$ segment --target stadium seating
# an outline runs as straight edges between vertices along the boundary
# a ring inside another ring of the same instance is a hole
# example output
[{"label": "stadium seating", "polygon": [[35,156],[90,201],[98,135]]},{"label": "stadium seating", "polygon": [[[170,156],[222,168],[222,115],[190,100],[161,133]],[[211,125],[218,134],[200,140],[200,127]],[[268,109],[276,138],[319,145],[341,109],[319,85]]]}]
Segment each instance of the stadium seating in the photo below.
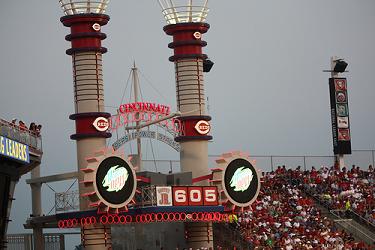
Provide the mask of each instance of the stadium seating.
[{"label": "stadium seating", "polygon": [[[260,195],[250,211],[245,212],[238,217],[237,229],[249,243],[257,249],[372,249],[361,242],[356,242],[352,236],[343,231],[337,229],[332,220],[322,216],[320,211],[315,205],[313,199],[303,192],[304,185],[314,188],[314,192],[323,196],[331,196],[331,206],[341,208],[346,205],[340,198],[341,192],[350,190],[352,184],[356,191],[345,198],[350,196],[351,206],[363,214],[373,212],[373,198],[374,176],[365,171],[361,171],[356,168],[350,173],[345,174],[345,170],[336,172],[321,170],[303,171],[299,168],[295,170],[288,170],[284,167],[279,167],[275,172],[267,173],[263,176]],[[327,181],[328,176],[334,181]],[[343,179],[346,174],[349,178]],[[368,180],[363,182],[363,177]],[[327,188],[333,184],[333,188]]]}]

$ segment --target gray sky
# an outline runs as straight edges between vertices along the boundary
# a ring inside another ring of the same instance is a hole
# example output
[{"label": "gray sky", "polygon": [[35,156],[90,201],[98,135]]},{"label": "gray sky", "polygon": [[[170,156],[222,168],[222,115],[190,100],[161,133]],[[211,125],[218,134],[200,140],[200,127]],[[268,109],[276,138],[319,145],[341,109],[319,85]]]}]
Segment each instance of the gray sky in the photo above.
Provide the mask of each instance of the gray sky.
[{"label": "gray sky", "polygon": [[[206,76],[206,94],[209,98],[214,140],[209,146],[209,154],[219,154],[228,150],[241,149],[251,154],[282,155],[332,155],[332,143],[328,81],[329,74],[321,71],[329,68],[329,57],[335,55],[345,58],[349,64],[347,73],[353,149],[374,149],[375,133],[374,103],[375,87],[372,77],[375,37],[374,33],[375,15],[375,0],[283,0],[249,1],[241,0],[221,1],[209,2],[210,11],[207,21],[212,26],[204,38],[209,44],[204,50],[215,63],[213,70]],[[74,131],[74,123],[67,118],[74,112],[71,61],[64,51],[71,45],[63,39],[70,31],[58,21],[62,14],[58,1],[36,0],[31,1],[11,0],[1,0],[0,7],[1,54],[0,59],[1,90],[0,95],[0,114],[3,119],[19,118],[29,123],[33,121],[43,124],[43,136],[44,152],[42,168],[43,175],[72,171],[76,169],[75,143],[68,138]],[[175,106],[174,65],[167,60],[173,51],[166,47],[172,38],[165,35],[161,27],[165,26],[157,1],[118,1],[112,0],[107,11],[112,20],[102,30],[108,37],[102,44],[110,50],[104,57],[105,102],[109,106],[119,106],[130,67],[135,59],[142,73],[163,93],[162,98],[143,81],[144,95],[155,101]],[[17,187],[10,228],[11,233],[20,232],[24,221],[31,211],[30,190],[24,183],[24,177]],[[156,143],[158,159],[172,158],[178,160],[178,155],[166,146]],[[53,198],[52,193],[46,189],[45,200]],[[50,204],[45,204],[45,210],[50,210]]]}]

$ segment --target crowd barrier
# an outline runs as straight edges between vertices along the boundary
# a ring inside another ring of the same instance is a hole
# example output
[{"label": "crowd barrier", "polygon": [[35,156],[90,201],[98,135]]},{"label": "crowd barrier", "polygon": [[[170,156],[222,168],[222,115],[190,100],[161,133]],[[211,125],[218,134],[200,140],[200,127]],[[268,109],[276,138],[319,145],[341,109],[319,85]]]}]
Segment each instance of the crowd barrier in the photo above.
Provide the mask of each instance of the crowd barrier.
[{"label": "crowd barrier", "polygon": [[36,151],[42,152],[42,137],[29,130],[21,130],[19,126],[15,124],[10,123],[4,120],[0,119],[0,135],[8,138],[15,141],[20,142],[29,146],[31,150],[38,150]]},{"label": "crowd barrier", "polygon": [[[334,156],[305,155],[299,156],[264,155],[250,155],[251,159],[256,161],[256,167],[265,172],[275,171],[277,167],[285,165],[289,169],[296,169],[299,165],[303,171],[311,170],[313,166],[318,169],[322,166],[332,166],[335,160]],[[345,155],[345,165],[351,168],[352,164],[358,166],[362,169],[368,169],[369,165],[375,166],[375,150],[353,150],[351,155]],[[173,172],[172,173],[180,172],[180,160],[143,160],[143,170],[165,173]],[[209,155],[209,168],[215,168],[215,159],[219,158],[219,155]]]},{"label": "crowd barrier", "polygon": [[[8,235],[7,236],[7,248],[5,249],[12,250],[37,250],[39,249],[34,249],[33,244],[33,235],[31,234],[10,234]],[[45,250],[65,250],[65,239],[63,234],[45,234],[44,236],[45,246]]]}]

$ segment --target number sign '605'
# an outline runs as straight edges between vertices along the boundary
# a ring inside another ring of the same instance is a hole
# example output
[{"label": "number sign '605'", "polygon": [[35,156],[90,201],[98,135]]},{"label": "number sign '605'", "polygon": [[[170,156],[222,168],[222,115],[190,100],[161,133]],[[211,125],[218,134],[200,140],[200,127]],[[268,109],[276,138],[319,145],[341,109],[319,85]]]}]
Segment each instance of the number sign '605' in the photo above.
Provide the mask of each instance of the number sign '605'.
[{"label": "number sign '605'", "polygon": [[218,206],[218,196],[217,187],[213,187],[211,186],[207,187],[189,186],[190,187],[182,186],[176,186],[172,188],[173,198],[173,206]]}]

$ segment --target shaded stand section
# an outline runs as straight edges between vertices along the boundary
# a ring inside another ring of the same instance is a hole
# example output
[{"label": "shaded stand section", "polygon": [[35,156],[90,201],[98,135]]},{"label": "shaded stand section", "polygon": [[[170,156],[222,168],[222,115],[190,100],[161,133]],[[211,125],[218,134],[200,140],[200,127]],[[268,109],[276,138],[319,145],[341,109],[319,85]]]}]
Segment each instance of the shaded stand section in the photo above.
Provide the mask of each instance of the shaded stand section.
[{"label": "shaded stand section", "polygon": [[41,158],[30,155],[30,164],[23,164],[0,156],[0,249],[6,248],[6,235],[8,224],[11,220],[10,219],[10,215],[12,203],[14,199],[14,195],[15,187],[18,181],[25,169],[30,169],[34,168],[40,164]]}]

